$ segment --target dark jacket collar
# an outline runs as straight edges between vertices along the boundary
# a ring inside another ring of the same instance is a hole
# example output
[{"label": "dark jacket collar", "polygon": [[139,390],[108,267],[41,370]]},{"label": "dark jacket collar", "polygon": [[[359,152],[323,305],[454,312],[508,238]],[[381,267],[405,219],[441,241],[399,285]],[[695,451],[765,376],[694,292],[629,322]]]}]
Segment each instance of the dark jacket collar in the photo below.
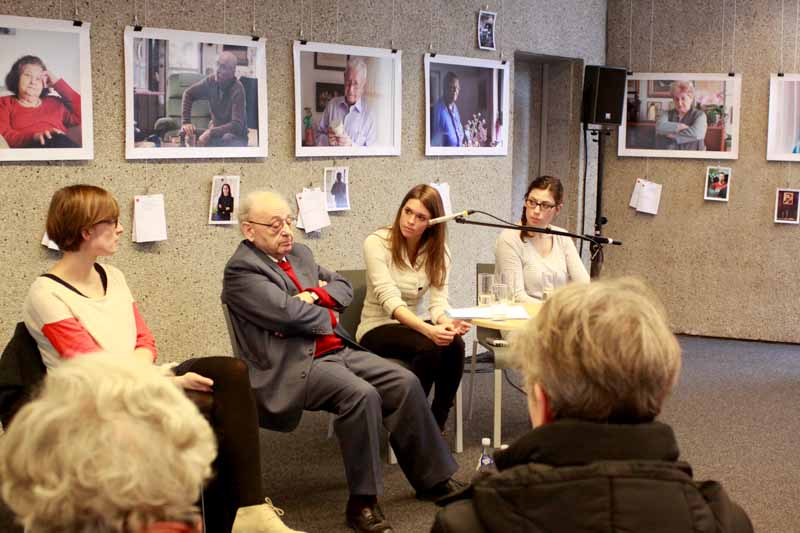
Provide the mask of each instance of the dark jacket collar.
[{"label": "dark jacket collar", "polygon": [[531,431],[516,441],[507,450],[495,452],[495,463],[500,471],[520,464],[539,463],[556,466],[582,465],[597,461],[634,460],[676,461],[679,456],[679,451],[673,431],[668,425],[658,422],[631,424],[610,424],[569,419],[549,423]]}]

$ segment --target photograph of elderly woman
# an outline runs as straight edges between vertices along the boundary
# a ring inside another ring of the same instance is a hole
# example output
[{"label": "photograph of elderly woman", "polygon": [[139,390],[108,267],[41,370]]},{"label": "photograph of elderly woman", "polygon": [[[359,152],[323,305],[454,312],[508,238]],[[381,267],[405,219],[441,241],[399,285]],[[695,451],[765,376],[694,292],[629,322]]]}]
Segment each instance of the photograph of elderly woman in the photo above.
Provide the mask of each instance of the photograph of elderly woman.
[{"label": "photograph of elderly woman", "polygon": [[788,161],[800,161],[800,74],[786,74],[782,75],[772,75],[770,82],[767,160]]},{"label": "photograph of elderly woman", "polygon": [[[69,159],[89,159],[91,154],[82,149],[91,142],[91,119],[87,122],[86,107],[91,105],[91,94],[83,95],[81,73],[91,71],[88,62],[89,51],[88,28],[74,27],[71,21],[60,21],[0,16],[0,113],[0,160]],[[80,47],[85,44],[86,49],[83,55]],[[58,149],[66,149],[67,157],[60,157],[66,153]],[[82,31],[87,32],[82,39]]]},{"label": "photograph of elderly woman", "polygon": [[298,41],[294,43],[295,76],[296,156],[337,155],[400,155],[400,108],[401,100],[400,53],[384,49],[356,47],[321,43],[303,43]]},{"label": "photograph of elderly woman", "polygon": [[477,60],[428,54],[425,58],[427,89],[426,99],[428,104],[426,155],[501,155],[507,153],[504,123],[508,100],[506,70],[503,62],[488,60]]},{"label": "photograph of elderly woman", "polygon": [[740,77],[715,74],[635,74],[628,77],[628,88],[624,122],[620,130],[620,155],[671,157],[715,158],[729,159],[737,158]]}]

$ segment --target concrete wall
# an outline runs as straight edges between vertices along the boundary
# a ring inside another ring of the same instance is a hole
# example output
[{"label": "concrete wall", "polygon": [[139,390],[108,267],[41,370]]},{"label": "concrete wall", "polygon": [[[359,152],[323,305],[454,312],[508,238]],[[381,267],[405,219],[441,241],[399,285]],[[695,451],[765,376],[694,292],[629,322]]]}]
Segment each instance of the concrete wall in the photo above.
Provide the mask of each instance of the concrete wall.
[{"label": "concrete wall", "polygon": [[[651,3],[611,0],[608,4],[608,65],[627,66],[637,72],[673,72],[728,73],[730,69],[742,75],[742,102],[739,160],[720,162],[733,168],[729,203],[703,201],[706,166],[720,164],[714,160],[617,157],[616,137],[608,146],[604,196],[609,223],[606,233],[624,241],[624,246],[606,250],[605,274],[638,273],[649,280],[665,301],[676,331],[702,335],[793,342],[800,342],[796,320],[800,286],[794,282],[800,226],[773,224],[776,187],[800,188],[800,177],[795,164],[766,161],[769,76],[779,71],[782,52],[785,72],[797,72],[797,0],[699,3],[683,0],[656,2],[651,14]],[[646,176],[664,186],[658,216],[638,214],[627,206],[635,178]],[[781,6],[784,10],[783,42],[781,38]]]},{"label": "concrete wall", "polygon": [[[30,283],[58,257],[39,245],[50,195],[61,186],[83,182],[101,185],[114,192],[123,207],[122,220],[128,237],[134,194],[165,193],[169,241],[144,246],[126,241],[111,262],[123,270],[166,360],[231,352],[219,303],[222,268],[240,239],[238,229],[206,226],[211,177],[219,174],[240,175],[243,194],[258,188],[275,188],[289,197],[311,182],[321,186],[324,166],[349,165],[352,211],[332,217],[332,226],[313,239],[298,236],[313,249],[320,263],[335,269],[363,268],[361,242],[376,227],[390,222],[404,193],[416,183],[438,179],[451,183],[454,208],[478,208],[502,215],[511,215],[512,157],[458,158],[425,158],[424,153],[425,113],[423,57],[432,41],[436,53],[512,60],[516,51],[580,58],[589,63],[604,62],[606,0],[505,0],[488,4],[498,14],[498,52],[487,52],[476,49],[476,15],[486,2],[358,0],[344,2],[318,0],[257,2],[255,18],[258,32],[267,38],[269,105],[269,159],[263,160],[125,161],[124,156],[124,81],[122,34],[125,26],[133,23],[134,7],[145,26],[249,35],[253,21],[252,2],[186,1],[133,2],[113,0],[104,2],[79,2],[80,18],[91,23],[94,94],[95,160],[84,163],[7,163],[0,165],[6,209],[0,210],[0,247],[5,277],[0,289],[0,340],[7,339],[21,315],[21,306]],[[292,40],[299,37],[301,21],[308,40],[378,47],[395,47],[403,50],[403,118],[402,155],[398,157],[299,160],[294,157],[294,130]],[[454,253],[451,298],[452,305],[468,305],[474,301],[474,263],[492,261],[495,230],[450,225],[449,244]],[[0,14],[69,19],[73,2],[0,0]],[[575,103],[580,100],[577,86],[573,95]]]}]

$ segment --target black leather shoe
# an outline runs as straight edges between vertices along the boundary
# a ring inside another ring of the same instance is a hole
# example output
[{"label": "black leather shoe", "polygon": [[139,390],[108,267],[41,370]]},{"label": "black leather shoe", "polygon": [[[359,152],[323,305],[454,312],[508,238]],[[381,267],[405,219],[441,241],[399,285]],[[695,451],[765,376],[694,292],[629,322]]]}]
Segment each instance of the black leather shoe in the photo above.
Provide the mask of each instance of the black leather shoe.
[{"label": "black leather shoe", "polygon": [[357,512],[346,511],[346,517],[347,525],[355,531],[359,533],[393,533],[392,528],[386,520],[379,505],[375,504],[363,507]]},{"label": "black leather shoe", "polygon": [[417,499],[434,502],[440,499],[451,495],[468,487],[468,485],[452,478],[446,480],[437,484],[430,488],[419,491],[416,494]]}]

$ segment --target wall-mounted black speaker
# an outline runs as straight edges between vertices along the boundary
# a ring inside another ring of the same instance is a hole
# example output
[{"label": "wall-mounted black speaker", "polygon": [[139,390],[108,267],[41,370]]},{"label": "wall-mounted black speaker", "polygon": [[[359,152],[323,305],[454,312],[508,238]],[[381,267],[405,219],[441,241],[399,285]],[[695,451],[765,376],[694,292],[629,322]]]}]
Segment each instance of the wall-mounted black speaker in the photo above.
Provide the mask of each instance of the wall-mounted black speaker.
[{"label": "wall-mounted black speaker", "polygon": [[586,65],[585,69],[582,114],[582,122],[586,124],[609,125],[620,125],[622,120],[622,113],[625,102],[626,86],[626,69],[602,66]]}]

